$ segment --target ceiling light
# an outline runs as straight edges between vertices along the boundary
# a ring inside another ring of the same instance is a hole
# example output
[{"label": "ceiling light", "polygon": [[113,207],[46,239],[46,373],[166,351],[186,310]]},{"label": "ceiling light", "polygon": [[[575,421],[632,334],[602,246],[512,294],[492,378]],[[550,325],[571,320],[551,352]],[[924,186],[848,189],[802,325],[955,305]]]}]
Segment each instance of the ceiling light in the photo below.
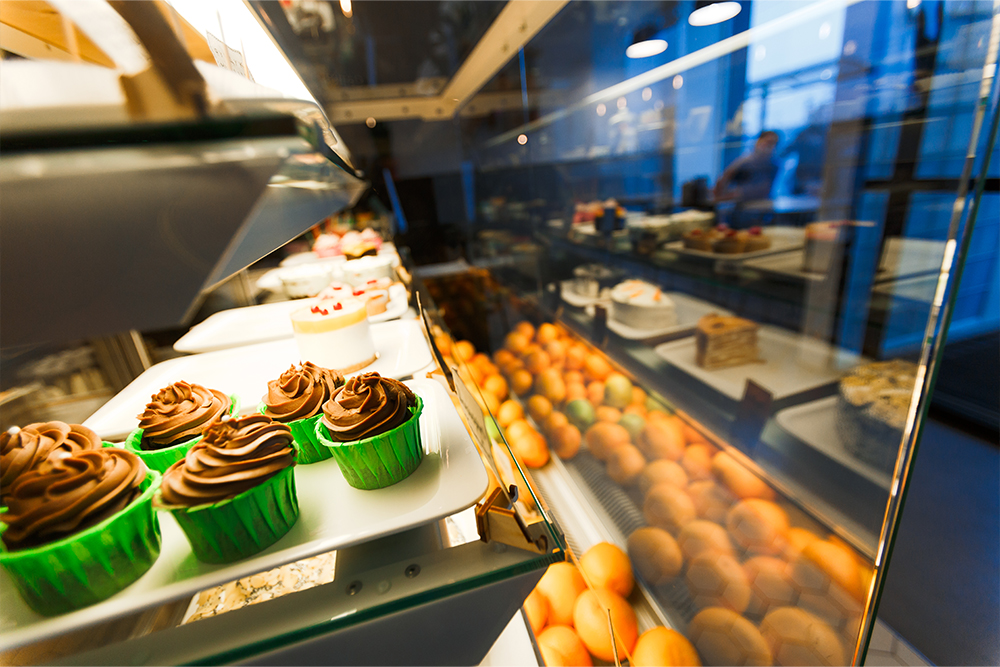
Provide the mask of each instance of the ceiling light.
[{"label": "ceiling light", "polygon": [[657,37],[657,29],[652,26],[646,26],[639,29],[634,35],[633,42],[626,50],[626,57],[633,59],[637,59],[649,57],[662,53],[666,50],[668,43],[663,39]]},{"label": "ceiling light", "polygon": [[352,4],[351,0],[340,0],[340,6],[343,13],[345,17],[350,18],[352,17]]},{"label": "ceiling light", "polygon": [[700,0],[696,3],[696,8],[689,16],[689,24],[697,27],[717,24],[733,18],[739,14],[742,8],[739,2],[731,1],[715,2]]},{"label": "ceiling light", "polygon": [[606,108],[605,104],[601,103],[599,103],[596,108],[596,112],[598,116],[604,116],[606,113]]},{"label": "ceiling light", "polygon": [[652,93],[651,88],[647,87],[642,90],[641,96],[644,101],[648,101],[652,98]]},{"label": "ceiling light", "polygon": [[526,135],[524,134],[520,134],[517,138],[517,140],[518,144],[523,145],[527,144],[528,139]]}]

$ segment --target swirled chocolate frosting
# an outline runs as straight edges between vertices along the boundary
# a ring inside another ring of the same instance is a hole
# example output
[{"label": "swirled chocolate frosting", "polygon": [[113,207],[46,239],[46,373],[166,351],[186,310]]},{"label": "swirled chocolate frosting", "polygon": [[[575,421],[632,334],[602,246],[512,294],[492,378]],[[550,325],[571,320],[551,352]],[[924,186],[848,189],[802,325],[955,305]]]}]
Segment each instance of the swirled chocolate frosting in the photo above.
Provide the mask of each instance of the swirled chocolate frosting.
[{"label": "swirled chocolate frosting", "polygon": [[412,391],[401,382],[380,376],[377,372],[371,372],[350,378],[344,386],[337,389],[332,398],[323,405],[323,422],[329,431],[331,440],[338,442],[352,442],[384,433],[406,422],[412,416],[409,408],[416,405],[416,398]]},{"label": "swirled chocolate frosting", "polygon": [[147,469],[140,459],[130,452],[115,447],[81,451],[63,458],[50,457],[34,469],[19,477],[8,499],[8,510],[1,518],[8,525],[2,536],[3,542],[9,551],[31,548],[64,538],[92,526],[122,510],[140,494],[140,485],[147,475]]},{"label": "swirled chocolate frosting", "polygon": [[164,473],[160,488],[163,502],[172,505],[195,506],[214,503],[233,497],[265,481],[285,468],[295,464],[296,451],[292,446],[292,435],[288,426],[274,421],[265,415],[256,414],[240,418],[214,420],[204,432],[202,439],[191,448],[184,459],[174,464]]},{"label": "swirled chocolate frosting", "polygon": [[324,403],[331,398],[336,388],[344,384],[344,378],[339,372],[317,366],[311,362],[307,361],[298,367],[293,365],[277,379],[268,382],[268,391],[261,401],[267,406],[264,414],[275,420],[285,423],[314,416],[319,413]]},{"label": "swirled chocolate frosting", "polygon": [[183,381],[178,381],[160,390],[146,407],[144,412],[138,416],[140,428],[144,430],[140,447],[145,450],[153,450],[162,449],[200,435],[210,422],[216,417],[224,413],[230,407],[230,398],[220,391]]},{"label": "swirled chocolate frosting", "polygon": [[102,443],[99,437],[90,429],[81,425],[71,425],[57,421],[31,424],[17,431],[10,431],[0,434],[0,504],[6,504],[6,499],[12,491],[15,481],[23,474],[35,468],[49,458],[62,458],[75,455],[83,451],[101,449]]}]

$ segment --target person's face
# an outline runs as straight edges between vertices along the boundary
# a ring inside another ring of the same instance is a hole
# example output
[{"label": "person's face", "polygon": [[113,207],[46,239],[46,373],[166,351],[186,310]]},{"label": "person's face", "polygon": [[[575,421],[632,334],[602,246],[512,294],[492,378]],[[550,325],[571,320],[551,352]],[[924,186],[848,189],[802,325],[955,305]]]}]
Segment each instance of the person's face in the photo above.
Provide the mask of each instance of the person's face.
[{"label": "person's face", "polygon": [[777,145],[777,138],[772,135],[766,135],[758,139],[755,146],[755,152],[768,156],[772,155]]}]

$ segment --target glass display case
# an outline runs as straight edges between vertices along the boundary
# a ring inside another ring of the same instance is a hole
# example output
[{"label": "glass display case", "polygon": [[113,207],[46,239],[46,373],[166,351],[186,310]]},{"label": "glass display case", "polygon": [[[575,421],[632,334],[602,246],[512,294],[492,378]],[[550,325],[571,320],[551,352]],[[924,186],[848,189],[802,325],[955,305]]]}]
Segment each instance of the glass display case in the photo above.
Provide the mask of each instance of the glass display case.
[{"label": "glass display case", "polygon": [[[142,328],[82,345],[4,346],[4,363],[20,372],[3,386],[4,426],[57,419],[82,423],[113,444],[127,439],[150,395],[181,379],[239,395],[238,417],[258,412],[257,400],[289,365],[312,357],[297,346],[291,315],[348,303],[381,275],[347,266],[347,235],[370,228],[360,260],[389,267],[384,310],[367,311],[376,360],[363,367],[403,381],[423,402],[424,463],[404,482],[371,492],[352,489],[332,459],[295,467],[302,518],[285,538],[259,554],[222,566],[198,562],[172,513],[159,512],[163,552],[144,576],[106,600],[48,618],[30,610],[7,572],[0,573],[0,654],[5,662],[146,663],[214,662],[388,664],[477,662],[520,606],[543,664],[863,664],[947,327],[958,338],[997,328],[998,241],[998,10],[995,3],[918,1],[714,2],[311,3],[247,3],[316,98],[307,109],[268,104],[306,159],[270,163],[260,183],[271,203],[241,209],[223,241],[239,238],[244,255],[219,253],[197,282],[202,295],[150,320],[88,318],[87,335]],[[332,180],[337,197],[305,200],[285,196]],[[220,288],[219,281],[259,259]]]}]

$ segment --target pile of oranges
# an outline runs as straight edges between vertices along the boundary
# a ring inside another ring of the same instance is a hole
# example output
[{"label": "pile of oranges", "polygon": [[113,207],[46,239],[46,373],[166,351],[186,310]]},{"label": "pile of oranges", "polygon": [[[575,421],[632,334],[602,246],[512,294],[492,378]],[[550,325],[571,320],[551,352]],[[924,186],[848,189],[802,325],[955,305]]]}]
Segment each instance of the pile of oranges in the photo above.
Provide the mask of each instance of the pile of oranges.
[{"label": "pile of oranges", "polygon": [[[548,667],[573,666],[591,666],[594,659],[614,663],[616,653],[620,662],[631,656],[631,665],[701,665],[697,651],[683,635],[667,628],[657,627],[639,635],[636,615],[628,599],[635,582],[628,556],[613,544],[601,542],[588,549],[579,562],[579,568],[568,561],[551,565],[525,601],[524,610],[537,640],[542,657]],[[608,615],[614,628],[614,642],[609,630]]]}]

